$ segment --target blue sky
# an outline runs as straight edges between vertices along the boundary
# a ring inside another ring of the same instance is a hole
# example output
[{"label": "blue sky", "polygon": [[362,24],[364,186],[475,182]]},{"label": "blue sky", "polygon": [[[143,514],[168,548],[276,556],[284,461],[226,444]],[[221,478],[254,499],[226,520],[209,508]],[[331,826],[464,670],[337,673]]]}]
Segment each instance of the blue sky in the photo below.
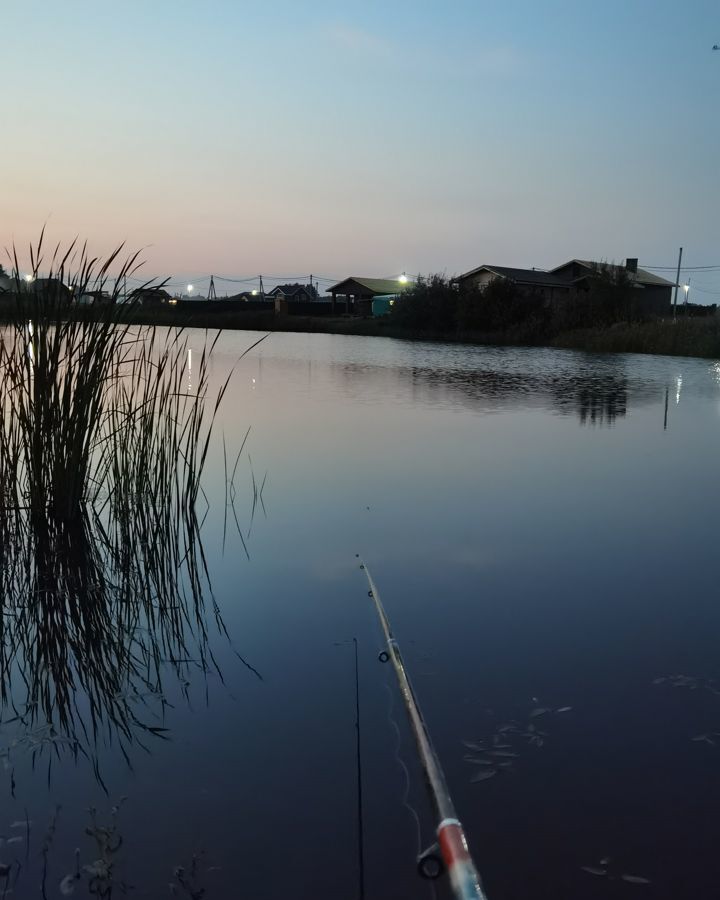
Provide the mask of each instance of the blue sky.
[{"label": "blue sky", "polygon": [[[720,53],[710,50],[720,39],[720,8],[712,2],[521,2],[368,0],[361,2],[246,2],[166,0],[110,2],[5,0],[2,6],[3,159],[2,242],[26,243],[46,220],[52,237],[87,236],[100,252],[121,239],[144,250],[149,271],[185,277],[216,273],[247,275],[259,272],[388,275],[406,272],[462,271],[482,263],[548,267],[575,256],[621,260],[629,254],[651,265],[672,265],[682,243],[688,265],[720,264],[720,115]],[[720,293],[720,275],[696,273],[693,282]]]}]

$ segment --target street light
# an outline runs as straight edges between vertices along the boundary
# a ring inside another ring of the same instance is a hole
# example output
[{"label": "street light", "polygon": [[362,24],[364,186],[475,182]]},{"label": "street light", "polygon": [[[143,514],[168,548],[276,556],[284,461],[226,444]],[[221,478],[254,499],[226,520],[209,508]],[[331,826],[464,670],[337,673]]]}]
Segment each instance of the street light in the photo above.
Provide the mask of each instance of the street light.
[{"label": "street light", "polygon": [[405,273],[403,272],[401,276],[400,276],[398,280],[401,284],[405,284],[409,281]]},{"label": "street light", "polygon": [[257,289],[253,289],[251,292],[252,297],[253,296],[257,296],[258,292],[258,290]]},{"label": "street light", "polygon": [[189,295],[194,289],[194,285],[190,284],[189,285],[188,283],[187,288]]},{"label": "street light", "polygon": [[30,283],[31,282],[34,280],[34,276],[31,274],[26,274],[24,277],[26,282]]}]

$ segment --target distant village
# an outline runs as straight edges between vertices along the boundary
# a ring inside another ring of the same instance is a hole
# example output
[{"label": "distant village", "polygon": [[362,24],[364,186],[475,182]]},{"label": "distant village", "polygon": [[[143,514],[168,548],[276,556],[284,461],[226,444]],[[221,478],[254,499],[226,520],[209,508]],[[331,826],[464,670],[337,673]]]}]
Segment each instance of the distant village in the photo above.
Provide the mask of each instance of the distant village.
[{"label": "distant village", "polygon": [[[621,277],[633,290],[634,308],[644,316],[666,316],[678,301],[676,283],[638,267],[638,258],[629,258],[621,265],[574,259],[549,270],[529,269],[483,264],[449,280],[448,284],[460,295],[473,295],[481,304],[483,294],[492,286],[504,285],[519,300],[549,308],[580,302],[591,296],[599,272]],[[208,295],[173,293],[164,287],[142,287],[120,294],[136,303],[148,306],[174,306],[199,303],[216,303],[229,311],[272,310],[280,314],[366,316],[384,316],[390,313],[396,301],[417,287],[417,282],[403,275],[398,278],[381,278],[352,275],[330,286],[321,295],[317,282],[280,284],[266,291],[260,288],[223,296],[217,295],[212,278]],[[11,297],[18,292],[54,290],[63,293],[79,305],[101,304],[110,300],[110,293],[105,290],[87,290],[74,296],[66,285],[41,278],[16,281],[0,269],[0,296]],[[707,314],[716,308],[689,304]],[[688,306],[687,291],[681,291],[680,304]]]}]

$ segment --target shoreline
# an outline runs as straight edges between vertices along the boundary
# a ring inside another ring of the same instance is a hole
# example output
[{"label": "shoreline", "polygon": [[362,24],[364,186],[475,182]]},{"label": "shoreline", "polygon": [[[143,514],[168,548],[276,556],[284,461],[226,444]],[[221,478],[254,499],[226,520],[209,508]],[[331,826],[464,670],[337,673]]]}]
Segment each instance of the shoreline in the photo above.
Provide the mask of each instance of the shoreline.
[{"label": "shoreline", "polygon": [[413,330],[394,323],[386,318],[368,318],[283,315],[262,311],[182,311],[162,309],[138,309],[127,319],[137,324],[293,333],[320,333],[474,345],[543,347],[603,353],[633,353],[693,357],[720,360],[720,317],[715,316],[668,319],[564,331],[554,334],[533,334],[523,327],[502,332],[446,332]]},{"label": "shoreline", "polygon": [[[369,337],[385,337],[400,340],[453,343],[480,346],[515,346],[569,349],[600,353],[632,353],[691,357],[720,360],[720,316],[682,317],[638,323],[623,323],[550,333],[533,331],[525,325],[499,332],[437,331],[412,329],[394,322],[387,317],[365,318],[342,316],[317,316],[277,314],[271,310],[250,310],[246,312],[220,309],[219,304],[212,309],[182,309],[162,307],[139,307],[126,314],[123,309],[118,317],[119,322],[140,325],[268,332],[319,333]],[[89,307],[82,315],[93,318]]]}]

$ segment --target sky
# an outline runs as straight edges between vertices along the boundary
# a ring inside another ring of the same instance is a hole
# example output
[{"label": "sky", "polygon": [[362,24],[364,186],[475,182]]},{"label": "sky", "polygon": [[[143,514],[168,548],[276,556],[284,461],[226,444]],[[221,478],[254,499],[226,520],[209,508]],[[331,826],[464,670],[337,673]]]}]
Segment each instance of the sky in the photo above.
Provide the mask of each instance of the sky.
[{"label": "sky", "polygon": [[[332,278],[444,272],[450,276],[483,264],[549,268],[574,257],[621,261],[631,255],[647,266],[674,266],[681,245],[687,266],[720,265],[720,51],[720,8],[715,0],[608,0],[602,4],[585,0],[304,0],[122,0],[4,0],[0,6],[1,150],[0,243],[24,248],[45,225],[52,240],[85,239],[101,254],[123,241],[142,252],[147,273],[204,283],[209,273],[239,278],[264,273]],[[686,272],[695,301],[720,301],[720,268]]]}]

